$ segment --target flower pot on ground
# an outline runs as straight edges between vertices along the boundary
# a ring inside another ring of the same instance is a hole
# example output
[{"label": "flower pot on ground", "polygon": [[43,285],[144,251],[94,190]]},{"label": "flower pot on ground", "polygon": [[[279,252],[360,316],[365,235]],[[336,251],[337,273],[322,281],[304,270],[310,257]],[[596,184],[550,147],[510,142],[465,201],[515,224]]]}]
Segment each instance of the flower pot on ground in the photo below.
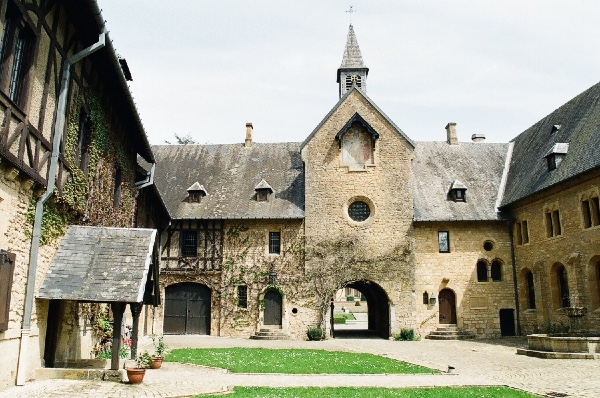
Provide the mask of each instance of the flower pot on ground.
[{"label": "flower pot on ground", "polygon": [[168,347],[164,340],[164,335],[152,335],[151,337],[153,342],[155,351],[154,352],[153,360],[151,366],[152,369],[158,369],[161,367],[164,357],[168,351]]},{"label": "flower pot on ground", "polygon": [[150,367],[152,362],[152,358],[148,352],[145,351],[137,357],[136,364],[136,368],[126,368],[128,379],[130,384],[140,384],[143,380],[146,370],[146,369]]},{"label": "flower pot on ground", "polygon": [[150,366],[151,369],[159,369],[161,366],[163,361],[163,357],[161,356],[155,356],[152,358],[152,362]]}]

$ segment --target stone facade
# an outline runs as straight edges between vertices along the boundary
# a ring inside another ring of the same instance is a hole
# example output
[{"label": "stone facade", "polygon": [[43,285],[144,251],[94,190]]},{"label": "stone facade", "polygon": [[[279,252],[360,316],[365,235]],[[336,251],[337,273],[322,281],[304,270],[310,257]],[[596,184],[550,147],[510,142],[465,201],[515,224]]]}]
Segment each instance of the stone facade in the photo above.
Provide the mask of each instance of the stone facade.
[{"label": "stone facade", "polygon": [[[515,238],[515,255],[519,280],[519,304],[521,311],[521,325],[522,333],[527,334],[535,332],[558,331],[570,323],[563,310],[561,294],[568,294],[572,306],[587,307],[588,313],[582,326],[596,333],[600,333],[600,276],[599,272],[600,252],[598,245],[600,238],[600,227],[596,221],[594,225],[586,227],[582,201],[599,196],[600,177],[594,178],[574,185],[572,180],[558,187],[544,197],[517,205],[512,211],[514,218],[513,233],[517,237],[517,228],[521,229],[521,238]],[[561,231],[558,236],[549,236],[546,212],[559,210]],[[560,284],[557,275],[559,266],[565,266],[568,290],[561,292]],[[527,272],[532,272],[533,278],[534,303],[530,303],[529,294],[530,288],[527,284]],[[527,239],[523,239],[523,222],[527,223]]]}]

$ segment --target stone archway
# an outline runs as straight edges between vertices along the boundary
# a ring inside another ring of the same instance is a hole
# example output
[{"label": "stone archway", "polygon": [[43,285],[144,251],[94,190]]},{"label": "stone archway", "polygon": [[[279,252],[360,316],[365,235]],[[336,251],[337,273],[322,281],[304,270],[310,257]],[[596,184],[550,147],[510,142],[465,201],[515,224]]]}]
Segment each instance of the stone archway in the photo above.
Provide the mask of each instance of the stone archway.
[{"label": "stone archway", "polygon": [[363,337],[368,336],[388,339],[390,335],[390,307],[388,295],[382,287],[376,283],[366,280],[361,280],[357,281],[353,281],[343,284],[344,287],[354,289],[360,292],[366,300],[366,304],[368,308],[367,329],[335,331],[335,325],[333,325],[333,337],[354,337],[359,336]]},{"label": "stone archway", "polygon": [[445,288],[440,291],[438,295],[439,305],[439,324],[457,324],[456,305],[456,297],[455,293],[451,289]]}]

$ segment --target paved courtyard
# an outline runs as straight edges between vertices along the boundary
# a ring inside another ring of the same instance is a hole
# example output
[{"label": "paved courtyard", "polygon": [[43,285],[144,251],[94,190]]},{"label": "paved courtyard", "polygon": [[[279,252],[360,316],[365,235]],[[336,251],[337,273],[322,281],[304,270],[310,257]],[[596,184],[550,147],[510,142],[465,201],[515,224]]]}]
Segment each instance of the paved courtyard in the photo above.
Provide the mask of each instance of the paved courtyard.
[{"label": "paved courtyard", "polygon": [[256,347],[279,348],[312,348],[377,354],[445,371],[451,366],[456,368],[456,374],[424,375],[285,375],[233,374],[222,370],[175,363],[164,363],[162,370],[148,370],[143,384],[137,386],[113,382],[58,380],[46,380],[32,381],[21,387],[13,387],[0,393],[0,397],[185,397],[200,393],[222,392],[233,386],[370,386],[393,387],[475,385],[505,385],[545,396],[582,397],[600,397],[600,362],[592,360],[554,360],[533,358],[516,355],[516,347],[526,344],[524,339],[505,339],[494,341],[435,341],[399,342],[376,339],[332,339],[320,342],[294,341],[262,341],[204,336],[166,336],[166,341],[171,348],[190,347]]}]

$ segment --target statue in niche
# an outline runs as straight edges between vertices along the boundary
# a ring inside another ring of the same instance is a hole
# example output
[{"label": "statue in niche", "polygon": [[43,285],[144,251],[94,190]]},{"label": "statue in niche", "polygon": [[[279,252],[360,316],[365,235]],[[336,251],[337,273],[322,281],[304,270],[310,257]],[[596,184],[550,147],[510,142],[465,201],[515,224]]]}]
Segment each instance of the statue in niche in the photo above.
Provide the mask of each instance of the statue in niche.
[{"label": "statue in niche", "polygon": [[373,164],[372,138],[358,123],[351,126],[351,128],[343,135],[342,142],[342,164],[348,166],[352,169],[363,168],[367,165]]}]

